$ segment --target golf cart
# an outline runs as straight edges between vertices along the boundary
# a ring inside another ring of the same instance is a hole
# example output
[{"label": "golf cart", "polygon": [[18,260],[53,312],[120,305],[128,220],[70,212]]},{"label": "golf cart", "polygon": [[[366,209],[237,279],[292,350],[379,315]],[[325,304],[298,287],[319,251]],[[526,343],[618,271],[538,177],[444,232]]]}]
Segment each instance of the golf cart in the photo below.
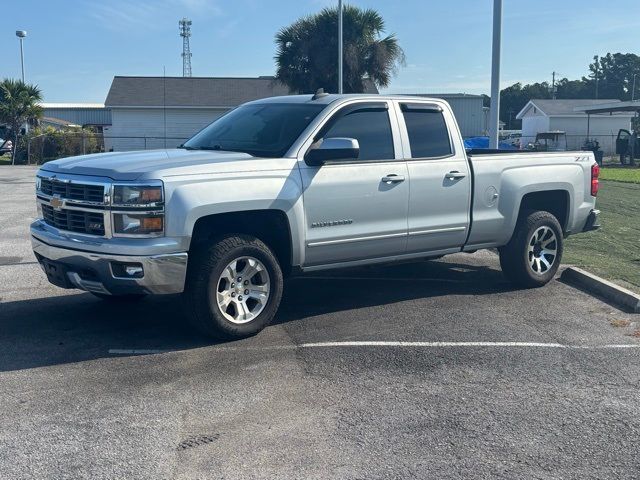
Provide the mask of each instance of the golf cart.
[{"label": "golf cart", "polygon": [[7,153],[11,154],[13,146],[11,140],[5,140],[1,138],[0,139],[0,155],[3,155]]},{"label": "golf cart", "polygon": [[567,147],[566,132],[562,131],[549,131],[547,132],[543,132],[537,133],[536,138],[534,143],[529,143],[526,148],[527,150],[534,151],[567,151]]},{"label": "golf cart", "polygon": [[[620,163],[623,165],[635,165],[634,159],[640,159],[640,139],[637,134],[625,129],[620,129],[616,141],[616,154],[620,156]],[[628,156],[629,161],[626,160]]]}]

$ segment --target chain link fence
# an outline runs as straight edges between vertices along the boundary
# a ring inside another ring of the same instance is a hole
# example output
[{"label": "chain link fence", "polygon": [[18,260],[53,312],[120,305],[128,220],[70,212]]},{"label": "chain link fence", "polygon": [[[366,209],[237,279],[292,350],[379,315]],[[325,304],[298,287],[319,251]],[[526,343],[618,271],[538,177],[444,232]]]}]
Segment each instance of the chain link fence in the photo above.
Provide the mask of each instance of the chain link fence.
[{"label": "chain link fence", "polygon": [[26,140],[26,162],[20,162],[32,165],[38,165],[61,158],[98,153],[109,152],[130,151],[175,148],[189,138],[165,137],[113,136],[90,132],[69,132],[59,131],[51,133],[42,134],[31,137]]},{"label": "chain link fence", "polygon": [[[88,131],[76,132],[58,131],[29,137],[26,142],[26,158],[20,162],[36,165],[60,158],[104,152],[117,152],[175,148],[186,141],[188,137],[134,136],[113,136]],[[590,150],[594,144],[587,145],[587,140],[596,141],[599,149],[602,153],[605,165],[621,163],[616,153],[616,145],[617,135],[608,134],[606,135],[593,135],[588,138],[584,135],[566,135],[564,139],[560,139],[557,145],[549,145],[549,149],[574,151],[583,149]],[[535,137],[522,137],[505,140],[524,150],[528,144],[535,142]]]}]

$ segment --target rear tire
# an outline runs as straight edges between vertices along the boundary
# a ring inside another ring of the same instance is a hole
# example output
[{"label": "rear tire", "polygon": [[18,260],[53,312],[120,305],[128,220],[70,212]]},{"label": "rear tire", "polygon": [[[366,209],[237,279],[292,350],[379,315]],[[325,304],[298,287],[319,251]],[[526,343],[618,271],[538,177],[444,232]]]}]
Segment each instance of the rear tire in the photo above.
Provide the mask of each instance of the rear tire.
[{"label": "rear tire", "polygon": [[251,236],[238,234],[221,237],[208,246],[198,249],[190,255],[184,298],[189,316],[195,327],[208,336],[225,339],[242,338],[256,334],[270,324],[278,309],[283,291],[283,276],[279,263],[270,248],[260,240]]},{"label": "rear tire", "polygon": [[534,288],[543,286],[553,279],[560,265],[563,251],[563,238],[562,229],[556,217],[547,211],[527,211],[522,213],[517,223],[513,237],[508,244],[499,249],[500,263],[503,273],[513,283],[524,288]]}]

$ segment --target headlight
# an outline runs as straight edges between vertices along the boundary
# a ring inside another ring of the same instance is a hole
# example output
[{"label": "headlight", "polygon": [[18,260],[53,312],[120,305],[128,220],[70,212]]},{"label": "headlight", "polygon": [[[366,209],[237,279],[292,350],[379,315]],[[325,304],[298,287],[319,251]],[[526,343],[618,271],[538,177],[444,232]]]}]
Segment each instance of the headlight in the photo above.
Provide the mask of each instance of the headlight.
[{"label": "headlight", "polygon": [[162,234],[164,230],[164,215],[161,213],[151,213],[137,214],[133,212],[131,213],[113,213],[113,230],[115,235],[143,235],[150,236]]},{"label": "headlight", "polygon": [[125,206],[129,207],[142,206],[146,207],[161,204],[163,200],[163,193],[161,185],[138,186],[120,185],[115,185],[114,187],[112,204],[115,206]]}]

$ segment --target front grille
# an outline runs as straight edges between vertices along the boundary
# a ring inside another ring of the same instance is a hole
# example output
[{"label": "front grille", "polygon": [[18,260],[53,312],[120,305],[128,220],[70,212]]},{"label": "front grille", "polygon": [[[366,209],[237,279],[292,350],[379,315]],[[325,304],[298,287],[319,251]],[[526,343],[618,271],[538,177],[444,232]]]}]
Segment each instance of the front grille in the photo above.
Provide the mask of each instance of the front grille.
[{"label": "front grille", "polygon": [[58,195],[62,198],[77,201],[86,201],[104,203],[104,186],[100,185],[96,185],[73,183],[69,183],[49,180],[51,179],[42,178],[40,182],[40,191],[48,196]]},{"label": "front grille", "polygon": [[64,209],[56,210],[49,205],[42,204],[42,209],[44,221],[48,224],[56,228],[72,232],[103,236],[105,234],[104,217],[101,212],[89,212]]}]

